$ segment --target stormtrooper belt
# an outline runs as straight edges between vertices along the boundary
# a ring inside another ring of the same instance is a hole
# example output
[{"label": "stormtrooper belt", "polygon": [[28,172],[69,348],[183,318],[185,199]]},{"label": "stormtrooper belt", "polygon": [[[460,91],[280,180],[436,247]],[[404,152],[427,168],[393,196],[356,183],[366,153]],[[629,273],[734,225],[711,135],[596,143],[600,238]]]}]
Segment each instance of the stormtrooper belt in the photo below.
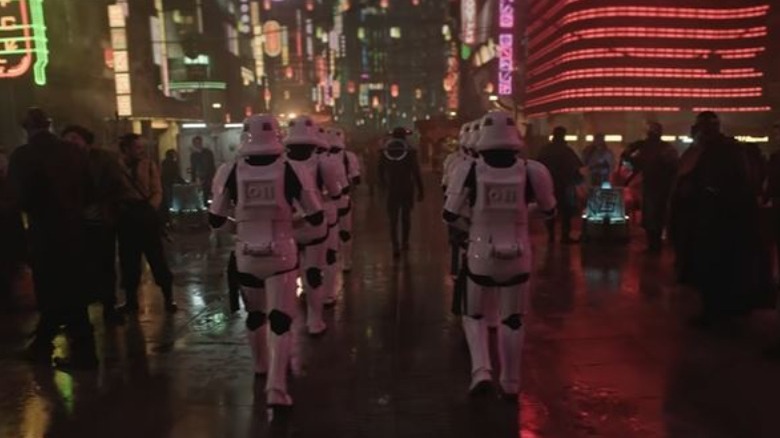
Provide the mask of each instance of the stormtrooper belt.
[{"label": "stormtrooper belt", "polygon": [[514,286],[525,283],[530,279],[530,273],[525,273],[519,274],[504,281],[498,281],[491,277],[472,273],[469,268],[468,263],[466,263],[464,268],[469,279],[470,279],[479,286],[488,287],[505,287]]}]

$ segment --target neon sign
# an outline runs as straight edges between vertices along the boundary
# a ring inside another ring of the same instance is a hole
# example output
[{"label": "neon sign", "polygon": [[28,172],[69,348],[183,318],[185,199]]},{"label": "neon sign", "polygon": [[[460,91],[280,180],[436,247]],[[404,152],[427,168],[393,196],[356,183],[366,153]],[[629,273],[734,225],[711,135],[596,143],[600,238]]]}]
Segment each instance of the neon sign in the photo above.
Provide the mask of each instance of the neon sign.
[{"label": "neon sign", "polygon": [[475,0],[461,0],[462,39],[463,43],[469,45],[473,45],[476,41],[477,5]]},{"label": "neon sign", "polygon": [[117,115],[121,117],[127,117],[132,116],[133,112],[129,54],[127,48],[126,19],[126,4],[120,3],[112,4],[107,7],[111,37],[114,65],[115,90],[117,109]]},{"label": "neon sign", "polygon": [[512,95],[513,89],[514,49],[514,38],[512,33],[514,26],[514,19],[515,7],[514,0],[500,0],[499,5],[499,56],[498,79],[498,94],[504,96]]},{"label": "neon sign", "polygon": [[0,78],[17,78],[27,73],[32,65],[36,85],[44,86],[47,82],[46,69],[49,61],[43,9],[43,0],[0,0]]}]

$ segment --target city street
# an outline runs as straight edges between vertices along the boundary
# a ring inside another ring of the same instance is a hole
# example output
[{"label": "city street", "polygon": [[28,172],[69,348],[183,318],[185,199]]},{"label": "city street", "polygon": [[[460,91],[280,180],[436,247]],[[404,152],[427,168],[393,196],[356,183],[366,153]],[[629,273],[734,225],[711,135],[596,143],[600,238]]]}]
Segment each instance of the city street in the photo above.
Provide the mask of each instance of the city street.
[{"label": "city street", "polygon": [[414,210],[412,248],[401,261],[393,262],[381,199],[362,192],[356,201],[354,270],[344,278],[343,294],[327,315],[328,333],[322,338],[299,337],[301,372],[291,380],[296,404],[287,428],[269,430],[261,381],[254,382],[249,349],[245,343],[243,313],[229,314],[224,273],[230,236],[204,231],[178,230],[169,251],[175,275],[175,294],[181,310],[172,318],[163,313],[161,296],[146,273],[140,315],[119,328],[104,328],[98,304],[91,308],[101,361],[99,371],[66,373],[20,361],[18,353],[35,324],[33,314],[7,315],[0,320],[0,431],[1,437],[265,437],[269,436],[354,438],[479,437],[493,438],[662,437],[778,437],[777,397],[780,392],[780,366],[762,360],[761,351],[780,330],[772,312],[756,314],[730,336],[694,331],[684,321],[698,310],[695,295],[674,285],[671,271],[672,255],[668,249],[660,256],[646,255],[637,229],[629,246],[588,243],[581,246],[548,245],[539,225],[535,237],[535,265],[520,403],[515,406],[493,397],[471,400],[466,393],[469,382],[468,350],[458,321],[450,312],[452,283],[448,271],[449,256],[437,185],[428,177],[426,202]]}]

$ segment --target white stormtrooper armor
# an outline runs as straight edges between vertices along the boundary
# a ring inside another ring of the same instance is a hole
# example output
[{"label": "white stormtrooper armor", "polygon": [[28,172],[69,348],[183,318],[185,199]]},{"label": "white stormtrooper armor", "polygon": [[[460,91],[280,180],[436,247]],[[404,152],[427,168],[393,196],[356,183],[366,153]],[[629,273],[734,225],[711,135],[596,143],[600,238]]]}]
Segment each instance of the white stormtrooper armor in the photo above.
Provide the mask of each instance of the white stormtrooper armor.
[{"label": "white stormtrooper armor", "polygon": [[445,192],[453,172],[455,168],[461,161],[465,160],[466,155],[465,144],[472,128],[470,122],[462,125],[459,133],[458,144],[458,148],[447,155],[443,163],[442,170],[442,176],[441,185]]},{"label": "white stormtrooper armor", "polygon": [[340,272],[338,261],[338,256],[340,248],[339,227],[339,207],[349,195],[349,182],[342,159],[338,156],[331,153],[332,133],[323,128],[319,128],[319,136],[325,147],[318,149],[318,156],[320,161],[321,169],[336,181],[336,186],[341,187],[339,191],[326,190],[326,215],[329,231],[328,238],[326,242],[326,260],[324,284],[325,306],[335,306],[337,293],[339,288]]},{"label": "white stormtrooper armor", "polygon": [[[555,208],[552,180],[546,168],[540,163],[518,159],[517,152],[523,145],[511,114],[499,111],[488,113],[482,120],[479,139],[475,145],[480,155],[473,163],[462,185],[453,188],[453,197],[448,197],[445,207],[445,218],[452,223],[458,219],[462,211],[470,211],[468,258],[468,287],[467,308],[462,320],[472,359],[472,381],[470,389],[474,394],[490,387],[492,369],[488,348],[486,295],[493,294],[497,300],[501,322],[498,329],[498,341],[501,375],[499,379],[502,391],[507,397],[515,399],[520,387],[520,360],[524,333],[523,316],[531,269],[531,248],[529,237],[528,197],[532,196],[542,211],[552,214]],[[468,203],[471,208],[464,208],[463,203]]]},{"label": "white stormtrooper armor", "polygon": [[451,174],[448,179],[450,183],[445,194],[445,211],[449,205],[459,208],[457,212],[459,219],[451,224],[457,228],[468,231],[470,225],[471,207],[467,201],[468,193],[462,189],[470,172],[475,159],[472,153],[476,144],[480,137],[480,121],[474,121],[469,123],[470,127],[464,134],[463,139],[463,147],[464,153],[462,159],[456,163],[451,170]]},{"label": "white stormtrooper armor", "polygon": [[316,192],[325,212],[325,220],[315,227],[305,224],[300,228],[317,229],[300,233],[295,237],[301,249],[301,262],[300,273],[303,285],[303,289],[306,294],[307,312],[306,325],[310,335],[314,336],[324,333],[327,327],[323,318],[323,307],[326,296],[325,281],[325,274],[328,258],[328,242],[330,234],[335,234],[338,222],[337,209],[331,195],[337,198],[341,196],[342,186],[337,174],[321,158],[328,145],[320,135],[319,130],[310,117],[302,116],[289,122],[288,135],[283,142],[288,150],[288,160],[301,174],[305,174],[316,187]]},{"label": "white stormtrooper armor", "polygon": [[343,169],[343,174],[347,181],[349,187],[341,198],[337,202],[339,218],[339,232],[340,248],[339,252],[342,271],[348,272],[351,270],[352,258],[352,208],[351,193],[352,189],[350,177],[349,163],[350,161],[345,149],[344,134],[342,130],[338,128],[333,128],[328,130],[328,134],[329,142],[331,147],[329,156],[335,161],[340,162]]},{"label": "white stormtrooper armor", "polygon": [[314,225],[325,220],[318,195],[306,184],[307,178],[301,175],[283,157],[284,149],[278,138],[279,128],[275,119],[268,115],[253,115],[245,121],[245,138],[236,161],[221,189],[217,190],[210,211],[210,221],[213,227],[221,227],[227,220],[227,214],[232,207],[235,213],[237,241],[235,251],[242,292],[248,314],[247,321],[248,335],[255,359],[255,372],[259,374],[268,373],[266,388],[268,406],[272,409],[288,407],[293,403],[287,391],[286,374],[290,363],[293,346],[292,324],[296,310],[296,280],[299,261],[293,226],[294,217],[298,216]]}]

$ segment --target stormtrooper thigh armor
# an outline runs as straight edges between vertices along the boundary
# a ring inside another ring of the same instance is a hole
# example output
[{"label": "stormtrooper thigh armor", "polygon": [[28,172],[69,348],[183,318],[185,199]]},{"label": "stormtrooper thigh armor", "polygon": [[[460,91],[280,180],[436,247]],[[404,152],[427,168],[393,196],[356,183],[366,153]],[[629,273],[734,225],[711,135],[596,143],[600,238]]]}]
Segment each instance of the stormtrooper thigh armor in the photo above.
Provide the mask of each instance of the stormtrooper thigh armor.
[{"label": "stormtrooper thigh armor", "polygon": [[343,271],[347,272],[351,271],[352,265],[352,240],[353,242],[352,228],[353,210],[351,201],[348,197],[346,207],[339,209],[339,234],[341,262]]},{"label": "stormtrooper thigh armor", "polygon": [[301,253],[301,264],[300,275],[302,279],[303,290],[306,295],[307,312],[306,317],[306,325],[309,334],[314,335],[323,333],[327,327],[323,318],[323,309],[326,297],[326,292],[324,283],[325,279],[326,260],[327,246],[326,247],[327,236],[325,236],[323,241],[305,246]]},{"label": "stormtrooper thigh armor", "polygon": [[[325,249],[324,286],[324,305],[331,306],[335,304],[339,287],[340,271],[338,263],[339,241],[339,237],[338,233],[339,227],[338,219],[335,217],[333,222],[328,224],[329,228],[328,238],[324,244]],[[335,205],[329,203],[333,208],[335,213]]]}]

